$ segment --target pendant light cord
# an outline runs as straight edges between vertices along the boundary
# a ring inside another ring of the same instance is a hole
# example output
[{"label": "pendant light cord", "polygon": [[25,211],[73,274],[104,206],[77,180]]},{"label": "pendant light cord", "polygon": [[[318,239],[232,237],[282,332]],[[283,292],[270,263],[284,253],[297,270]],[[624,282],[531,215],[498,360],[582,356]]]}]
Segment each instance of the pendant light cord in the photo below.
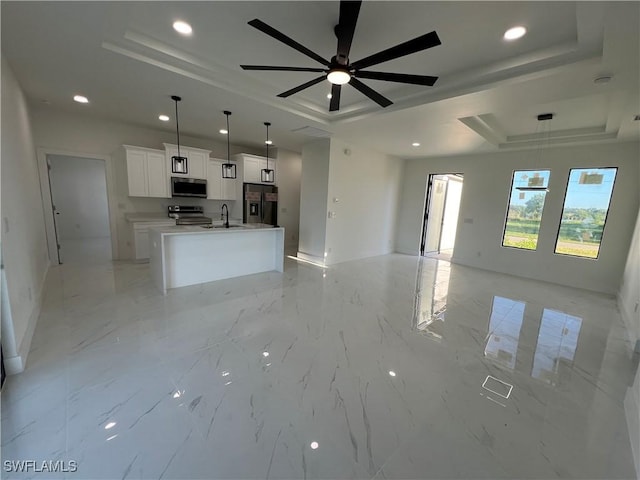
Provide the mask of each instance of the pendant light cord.
[{"label": "pendant light cord", "polygon": [[175,101],[176,121],[177,139],[177,143],[178,157],[181,157],[180,152],[180,144],[179,129],[178,108],[178,103],[181,99],[180,97],[174,96],[171,98]]},{"label": "pendant light cord", "polygon": [[229,116],[232,112],[225,111],[227,128],[227,156],[228,164],[230,161],[230,139],[229,120]]},{"label": "pendant light cord", "polygon": [[265,121],[267,137],[265,144],[266,142],[266,150],[267,166],[267,170],[269,170],[269,127],[269,123]]}]

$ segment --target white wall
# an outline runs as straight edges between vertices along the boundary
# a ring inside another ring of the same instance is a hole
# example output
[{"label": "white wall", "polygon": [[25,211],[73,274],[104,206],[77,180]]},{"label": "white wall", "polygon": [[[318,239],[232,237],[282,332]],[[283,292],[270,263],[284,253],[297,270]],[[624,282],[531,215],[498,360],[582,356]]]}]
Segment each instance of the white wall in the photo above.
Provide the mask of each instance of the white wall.
[{"label": "white wall", "polygon": [[104,238],[110,236],[108,201],[107,196],[105,162],[97,159],[51,155],[49,159],[51,168],[49,172],[52,198],[57,210],[56,221],[56,226],[59,238],[66,239]]},{"label": "white wall", "polygon": [[325,249],[327,253],[326,263],[330,264],[389,253],[394,250],[394,243],[397,209],[402,176],[403,162],[398,159],[353,145],[332,137],[330,144],[330,162],[328,196],[326,207],[327,211],[335,212],[335,217],[326,220],[326,240]]},{"label": "white wall", "polygon": [[300,187],[300,209],[298,254],[305,255],[319,261],[323,261],[326,233],[327,199],[329,176],[330,139],[323,139],[304,144],[302,154],[302,167]]},{"label": "white wall", "polygon": [[31,339],[39,313],[43,283],[49,265],[35,149],[30,117],[25,97],[8,63],[2,56],[1,65],[1,176],[2,226],[2,251],[6,277],[6,288],[8,292],[9,308],[3,305],[3,331],[2,340],[8,374],[22,371],[29,350]]},{"label": "white wall", "polygon": [[632,345],[640,339],[640,212],[635,223],[635,228],[622,279],[620,290],[618,294],[619,306],[627,328]]},{"label": "white wall", "polygon": [[[618,304],[627,329],[632,349],[640,339],[640,217],[640,212],[635,223],[635,229],[624,272],[621,286],[618,296]],[[640,369],[637,368],[635,377],[625,396],[624,404],[630,438],[635,461],[636,471],[640,476]]]},{"label": "white wall", "polygon": [[[464,183],[453,262],[460,264],[613,294],[618,291],[638,210],[639,197],[638,180],[638,143],[631,142],[567,147],[548,148],[539,156],[534,150],[411,160],[406,160],[402,189],[402,194],[396,243],[396,251],[418,255],[424,205],[426,180],[429,174],[455,172],[464,174]],[[553,254],[563,203],[569,168],[619,166],[618,173],[598,259],[594,260]],[[537,251],[526,251],[502,247],[501,242],[513,169],[551,169],[551,177],[541,226]]]},{"label": "white wall", "polygon": [[[78,113],[70,113],[41,107],[33,110],[32,118],[36,147],[46,150],[62,151],[69,154],[106,156],[115,177],[115,198],[110,198],[110,204],[115,211],[116,221],[115,239],[117,244],[118,258],[123,259],[133,258],[132,241],[130,234],[130,226],[125,220],[125,213],[166,213],[166,207],[171,204],[203,205],[206,212],[215,219],[219,218],[222,201],[206,200],[137,198],[128,196],[127,187],[126,167],[123,156],[116,154],[123,144],[159,149],[163,149],[163,143],[175,143],[175,132],[171,130],[163,131],[93,117],[79,111],[87,106],[78,106]],[[226,158],[227,152],[225,143],[189,136],[181,133],[181,144],[211,150],[211,157]],[[295,163],[289,155],[289,160],[285,160],[285,175],[279,179],[279,194],[290,200],[294,198],[299,187],[299,178],[294,178],[295,167],[287,168],[290,163]],[[231,154],[242,153],[263,154],[263,150],[245,146],[231,145]]]},{"label": "white wall", "polygon": [[300,183],[302,167],[302,158],[300,153],[294,152],[289,150],[278,148],[277,153],[277,182],[279,186],[278,195],[278,224],[285,228],[285,246],[292,249],[298,246],[300,209]]}]

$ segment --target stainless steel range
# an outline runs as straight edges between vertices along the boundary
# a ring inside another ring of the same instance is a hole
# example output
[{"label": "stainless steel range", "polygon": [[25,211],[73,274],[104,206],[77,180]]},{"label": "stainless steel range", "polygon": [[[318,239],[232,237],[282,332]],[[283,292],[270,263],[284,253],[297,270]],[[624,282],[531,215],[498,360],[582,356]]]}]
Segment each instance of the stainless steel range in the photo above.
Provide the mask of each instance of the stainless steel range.
[{"label": "stainless steel range", "polygon": [[176,225],[212,225],[212,219],[204,215],[202,206],[192,206],[170,205],[168,208],[168,217],[176,219]]}]

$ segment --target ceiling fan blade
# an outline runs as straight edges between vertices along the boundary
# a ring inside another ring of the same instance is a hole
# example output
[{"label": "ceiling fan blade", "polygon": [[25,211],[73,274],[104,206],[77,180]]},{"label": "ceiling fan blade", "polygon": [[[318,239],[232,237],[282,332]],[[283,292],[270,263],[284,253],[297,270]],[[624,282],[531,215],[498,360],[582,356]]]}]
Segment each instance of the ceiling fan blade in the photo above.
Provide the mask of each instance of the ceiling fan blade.
[{"label": "ceiling fan blade", "polygon": [[436,46],[442,44],[436,32],[434,31],[421,36],[395,46],[350,64],[352,68],[359,69],[385,62]]},{"label": "ceiling fan blade", "polygon": [[419,85],[433,86],[439,77],[429,76],[405,74],[390,73],[386,72],[362,71],[356,71],[353,75],[359,78],[362,78],[412,84]]},{"label": "ceiling fan blade", "polygon": [[386,107],[394,103],[389,100],[366,85],[355,78],[351,77],[349,84],[351,85],[362,93],[381,106]]},{"label": "ceiling fan blade", "polygon": [[305,55],[328,67],[330,62],[320,56],[279,31],[270,26],[258,19],[255,19],[248,22],[248,24],[255,28],[287,45]]},{"label": "ceiling fan blade", "polygon": [[340,100],[341,89],[341,85],[334,84],[332,85],[331,96],[330,106],[329,110],[331,111],[335,111],[339,110]]},{"label": "ceiling fan blade", "polygon": [[326,79],[326,75],[322,75],[322,76],[305,83],[287,91],[280,94],[277,96],[280,97],[285,98],[289,96],[299,92],[316,84],[321,82]]},{"label": "ceiling fan blade", "polygon": [[355,1],[351,0],[342,0],[340,3],[340,11],[339,22],[335,29],[338,40],[336,60],[342,65],[347,65],[350,50],[362,1],[360,0]]},{"label": "ceiling fan blade", "polygon": [[324,72],[327,70],[320,68],[296,67],[280,66],[258,65],[239,65],[244,70],[249,70],[272,71],[288,71],[311,72]]}]

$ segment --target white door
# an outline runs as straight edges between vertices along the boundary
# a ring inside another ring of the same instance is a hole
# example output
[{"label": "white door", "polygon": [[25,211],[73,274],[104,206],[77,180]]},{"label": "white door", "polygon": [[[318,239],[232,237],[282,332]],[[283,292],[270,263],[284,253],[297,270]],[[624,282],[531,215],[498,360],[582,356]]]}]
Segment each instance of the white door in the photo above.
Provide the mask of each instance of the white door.
[{"label": "white door", "polygon": [[450,176],[448,182],[441,236],[440,246],[440,250],[450,250],[454,248],[462,191],[463,183],[461,178]]},{"label": "white door", "polygon": [[104,160],[56,155],[48,155],[50,188],[54,212],[55,227],[59,248],[59,263],[80,262],[98,262],[111,260],[111,244],[105,164]]},{"label": "white door", "polygon": [[434,176],[429,191],[429,201],[427,215],[427,223],[426,234],[424,245],[424,254],[439,252],[440,239],[442,228],[445,206],[447,186],[447,182],[446,178]]}]

